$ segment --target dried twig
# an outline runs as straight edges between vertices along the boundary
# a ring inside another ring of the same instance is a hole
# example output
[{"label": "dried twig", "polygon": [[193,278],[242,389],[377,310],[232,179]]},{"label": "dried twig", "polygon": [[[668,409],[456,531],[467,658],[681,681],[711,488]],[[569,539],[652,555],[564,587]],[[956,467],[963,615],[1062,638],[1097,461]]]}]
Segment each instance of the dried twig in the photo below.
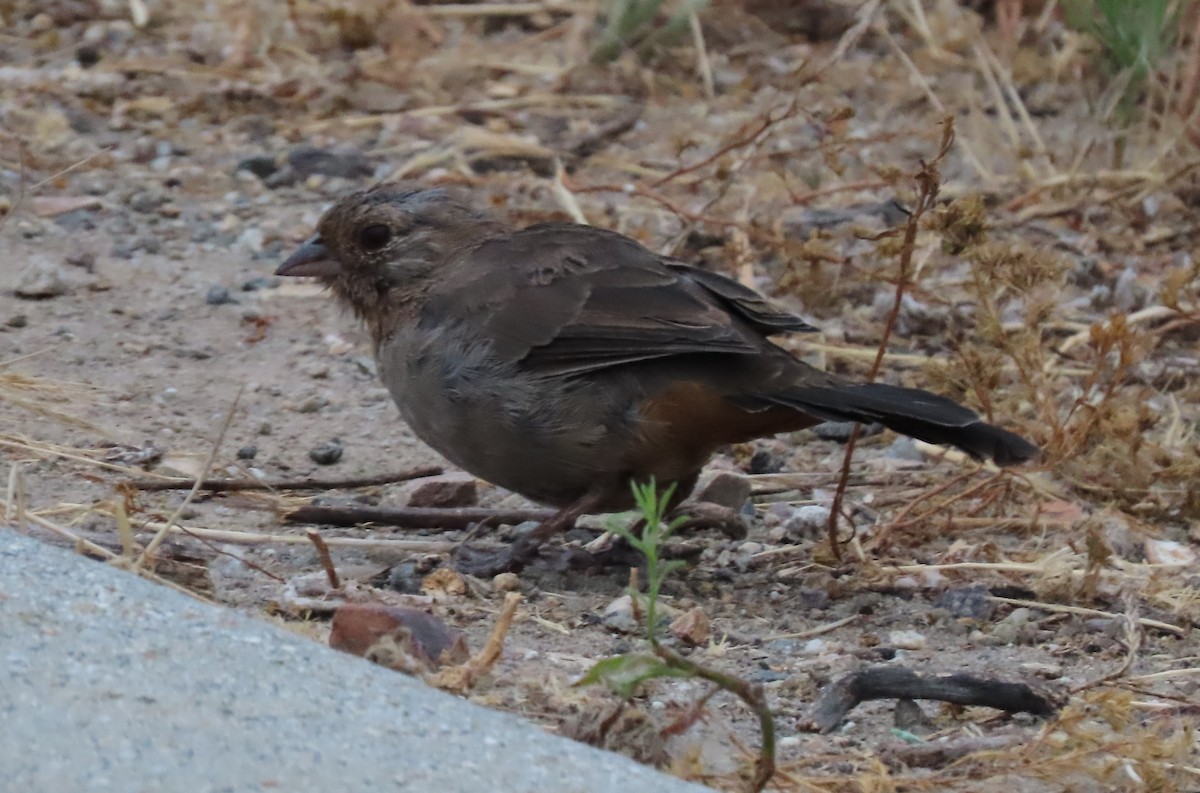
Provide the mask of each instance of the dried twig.
[{"label": "dried twig", "polygon": [[183,512],[197,495],[204,477],[211,468],[233,419],[237,405],[243,392],[244,387],[239,387],[236,393],[208,456],[201,470],[201,475],[176,509],[169,517],[163,526],[145,548],[134,564],[134,569],[141,572],[153,557],[154,553],[168,534],[171,526],[175,524]]},{"label": "dried twig", "polygon": [[962,674],[923,677],[908,669],[889,666],[876,666],[844,676],[825,689],[812,711],[811,721],[820,732],[830,732],[840,724],[848,712],[863,701],[882,699],[931,699],[963,705],[987,706],[1010,712],[1026,712],[1041,716],[1052,716],[1061,705],[1025,684],[1005,682]]},{"label": "dried twig", "polygon": [[332,560],[329,548],[325,541],[315,529],[308,529],[305,535],[310,542],[315,546],[320,561],[329,581],[331,589],[338,590],[341,585],[338,574]]},{"label": "dried twig", "polygon": [[462,665],[444,668],[433,677],[432,684],[441,689],[461,693],[473,687],[480,678],[487,674],[499,659],[503,651],[504,641],[513,621],[517,608],[524,596],[516,592],[509,592],[506,596],[503,606],[491,633],[483,649]]},{"label": "dried twig", "polygon": [[[166,526],[170,534],[190,537],[198,540],[243,545],[275,544],[292,545],[307,544],[311,542],[307,536],[301,535],[248,532],[179,526]],[[377,551],[391,551],[406,555],[416,553],[445,553],[454,549],[458,543],[441,540],[404,540],[377,538],[339,537],[322,537],[327,546]],[[167,525],[162,523],[149,523],[146,528],[159,529]]]},{"label": "dried twig", "polygon": [[404,528],[427,528],[460,529],[485,521],[498,524],[515,524],[527,521],[544,521],[556,514],[553,510],[543,509],[513,510],[493,510],[485,508],[419,508],[342,507],[305,505],[286,513],[282,517],[288,523],[308,523],[338,526],[353,526],[361,524],[371,524]]},{"label": "dried twig", "polygon": [[[918,190],[916,202],[905,225],[898,263],[898,269],[893,304],[886,320],[874,360],[865,381],[873,382],[880,370],[886,355],[888,342],[899,316],[912,268],[912,261],[921,219],[936,199],[940,185],[938,166],[948,153],[955,140],[953,116],[946,116],[943,120],[942,138],[937,155],[928,163],[922,161],[920,169],[914,177]],[[828,527],[828,540],[831,551],[839,561],[841,557],[838,523],[841,517],[842,505],[849,480],[853,455],[862,425],[856,424],[847,441],[841,471],[831,506]]]},{"label": "dried twig", "polygon": [[[426,466],[405,471],[373,476],[338,479],[312,479],[269,481],[250,479],[201,479],[197,489],[213,492],[327,490],[362,488],[395,483],[443,474],[443,468],[435,466]],[[149,478],[129,480],[125,484],[137,490],[150,491],[178,490],[197,487],[197,480],[190,478],[149,479]]]}]

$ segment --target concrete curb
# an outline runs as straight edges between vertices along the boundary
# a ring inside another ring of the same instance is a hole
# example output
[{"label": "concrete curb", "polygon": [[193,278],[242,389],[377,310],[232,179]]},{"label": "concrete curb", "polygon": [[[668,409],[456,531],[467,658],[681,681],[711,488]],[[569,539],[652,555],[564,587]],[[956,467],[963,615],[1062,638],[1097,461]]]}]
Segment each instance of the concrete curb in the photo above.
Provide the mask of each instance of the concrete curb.
[{"label": "concrete curb", "polygon": [[30,793],[104,790],[204,793],[252,791],[380,791],[612,793],[706,791],[620,757],[554,736],[516,718],[470,704],[400,675],[226,609],[208,606],[129,574],[0,527],[0,776],[6,788]]}]

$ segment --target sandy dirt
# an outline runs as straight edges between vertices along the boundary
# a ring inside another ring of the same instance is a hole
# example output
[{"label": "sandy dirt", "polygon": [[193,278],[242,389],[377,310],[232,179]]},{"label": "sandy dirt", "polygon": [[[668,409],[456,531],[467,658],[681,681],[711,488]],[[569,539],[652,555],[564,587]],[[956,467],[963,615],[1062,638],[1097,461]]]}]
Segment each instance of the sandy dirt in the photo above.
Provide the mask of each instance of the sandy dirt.
[{"label": "sandy dirt", "polygon": [[[198,472],[228,420],[211,474],[272,480],[373,475],[443,462],[408,431],[376,377],[365,333],[314,284],[276,280],[271,273],[337,195],[394,175],[453,186],[519,223],[566,217],[576,204],[589,220],[762,287],[821,327],[823,334],[784,342],[815,363],[863,376],[895,300],[896,237],[878,239],[917,198],[911,175],[938,153],[940,116],[881,34],[869,33],[835,56],[849,19],[814,3],[833,32],[793,29],[772,15],[773,3],[719,4],[704,19],[716,97],[706,98],[690,45],[666,50],[655,62],[584,66],[593,17],[556,11],[487,20],[414,11],[400,20],[365,4],[341,17],[315,6],[248,16],[231,4],[204,18],[173,4],[151,5],[148,27],[131,25],[127,8],[55,1],[40,15],[20,2],[0,6],[22,34],[0,59],[0,202],[0,457],[19,471],[25,506],[63,530],[122,555],[116,508],[128,511],[139,551],[184,495],[124,489],[132,476]],[[1070,69],[1050,70],[1051,32],[1006,51],[1049,155],[1012,145],[975,73],[970,24],[936,50],[884,3],[890,32],[957,117],[958,141],[941,164],[942,194],[916,243],[914,282],[895,321],[883,379],[950,392],[1046,446],[1044,464],[1005,475],[878,432],[860,439],[846,493],[854,536],[838,561],[810,516],[833,496],[846,447],[841,439],[809,431],[725,450],[710,467],[749,475],[755,516],[743,541],[705,532],[683,538],[697,553],[666,585],[666,606],[703,611],[712,625],[696,646],[670,639],[687,656],[764,687],[779,726],[780,790],[1032,790],[1195,789],[1200,755],[1186,724],[1195,719],[1200,533],[1197,362],[1199,295],[1190,177],[1149,154],[1168,132],[1131,138],[1129,175],[1156,166],[1161,178],[1131,176],[1057,190],[1083,133],[1110,144]],[[664,736],[709,689],[697,680],[654,681],[614,719],[620,700],[599,688],[570,687],[596,660],[645,646],[609,609],[630,580],[627,566],[588,574],[561,570],[555,549],[517,580],[421,583],[448,555],[380,545],[368,550],[333,547],[333,560],[362,597],[417,603],[483,646],[508,588],[525,595],[499,664],[468,696],[725,790],[743,785],[760,742],[756,721],[733,696],[718,695],[683,735]],[[313,545],[174,536],[159,550],[158,573],[208,599],[253,611],[324,642],[333,604]],[[874,663],[1030,683],[1068,703],[1055,721],[922,701],[923,715],[894,713],[894,700],[865,703],[831,736],[807,728],[809,709],[832,679]],[[318,494],[199,495],[178,520],[197,529],[303,536],[279,515],[305,495],[336,504],[404,506],[417,482]],[[467,533],[431,527],[323,529],[322,536],[456,542]],[[968,239],[947,205],[978,193],[993,233],[986,244]],[[1116,316],[1129,318],[1127,362],[1095,342]],[[480,481],[475,505],[536,506]],[[343,450],[336,464],[318,465],[309,453],[333,441]],[[958,759],[921,751],[937,743],[984,751]],[[19,528],[58,543],[71,541],[30,520]],[[599,534],[599,518],[565,540],[580,544]],[[353,26],[356,17],[378,24],[379,41]],[[1012,344],[998,347],[986,323],[995,321]],[[975,19],[930,11],[939,26]],[[1015,265],[979,245],[1015,252]],[[556,188],[554,157],[569,167]],[[479,541],[512,538],[504,526]]]}]

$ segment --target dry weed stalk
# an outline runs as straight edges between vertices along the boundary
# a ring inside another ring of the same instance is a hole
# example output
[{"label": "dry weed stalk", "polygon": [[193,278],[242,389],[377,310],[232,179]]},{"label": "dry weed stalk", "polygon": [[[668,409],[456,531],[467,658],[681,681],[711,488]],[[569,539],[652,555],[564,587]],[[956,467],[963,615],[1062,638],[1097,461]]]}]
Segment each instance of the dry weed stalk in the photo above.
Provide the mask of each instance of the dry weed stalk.
[{"label": "dry weed stalk", "polygon": [[[901,235],[898,249],[894,299],[882,332],[876,356],[866,376],[866,382],[872,382],[880,371],[886,352],[887,345],[903,304],[903,298],[911,277],[913,256],[916,249],[917,236],[922,218],[936,200],[940,184],[939,165],[948,153],[955,140],[953,118],[948,116],[942,121],[942,136],[937,155],[929,162],[922,161],[919,170],[913,178],[917,188],[916,200]],[[850,477],[852,457],[860,431],[860,425],[856,425],[847,442],[842,467],[831,506],[827,539],[829,548],[836,559],[841,560],[841,542],[838,536],[838,523],[842,516],[842,505]],[[895,232],[889,232],[880,239],[892,238]]]}]

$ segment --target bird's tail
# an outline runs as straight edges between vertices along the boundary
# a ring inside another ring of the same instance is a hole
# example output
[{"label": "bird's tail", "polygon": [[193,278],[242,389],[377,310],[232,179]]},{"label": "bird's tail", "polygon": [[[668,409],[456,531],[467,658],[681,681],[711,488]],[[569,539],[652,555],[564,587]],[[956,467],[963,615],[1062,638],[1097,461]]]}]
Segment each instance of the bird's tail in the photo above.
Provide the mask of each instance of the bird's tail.
[{"label": "bird's tail", "polygon": [[792,407],[816,418],[831,421],[877,422],[899,433],[930,443],[953,445],[975,458],[989,458],[1002,466],[1024,462],[1039,453],[1038,447],[1018,435],[985,422],[973,411],[949,399],[922,390],[875,383],[849,385],[797,386],[771,396],[769,401]]}]

